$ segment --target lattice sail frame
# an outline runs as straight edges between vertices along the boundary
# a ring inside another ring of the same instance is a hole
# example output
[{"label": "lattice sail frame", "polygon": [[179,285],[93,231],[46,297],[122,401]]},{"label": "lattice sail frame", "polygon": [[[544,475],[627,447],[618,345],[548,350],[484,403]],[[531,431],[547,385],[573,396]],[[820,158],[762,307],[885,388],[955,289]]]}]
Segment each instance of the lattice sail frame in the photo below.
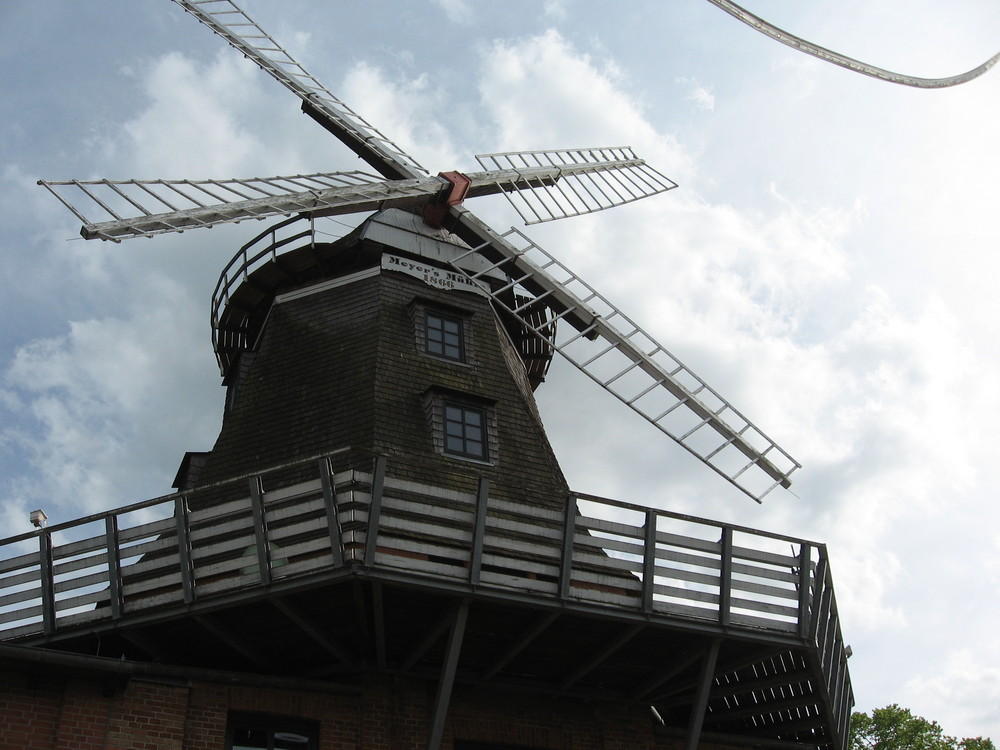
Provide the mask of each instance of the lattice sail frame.
[{"label": "lattice sail frame", "polygon": [[[559,178],[553,182],[528,184],[532,190],[524,190],[523,186],[513,181],[497,184],[526,225],[590,213],[621,205],[676,188],[677,184],[638,158],[629,146],[608,148],[509,152],[477,155],[476,159],[484,169],[520,172],[540,167],[554,167],[561,170]],[[613,170],[601,169],[608,162],[620,163],[621,167]],[[593,166],[592,170],[578,171],[580,166]]]},{"label": "lattice sail frame", "polygon": [[[596,290],[517,229],[513,228],[467,253],[483,255],[490,263],[489,270],[502,269],[510,280],[507,286],[496,290],[484,279],[488,270],[472,274],[459,265],[464,256],[451,260],[451,266],[477,283],[497,305],[519,317],[533,334],[550,342],[554,350],[613,395],[758,503],[777,486],[789,487],[791,476],[801,465],[697,375]],[[546,291],[532,299],[531,305],[544,302],[554,309],[554,316],[538,326],[525,319],[521,310],[510,306],[505,300],[511,290],[526,286],[545,287]],[[572,320],[573,332],[567,337],[551,341],[551,327],[560,320]],[[462,217],[469,222],[482,223],[465,210]]]}]

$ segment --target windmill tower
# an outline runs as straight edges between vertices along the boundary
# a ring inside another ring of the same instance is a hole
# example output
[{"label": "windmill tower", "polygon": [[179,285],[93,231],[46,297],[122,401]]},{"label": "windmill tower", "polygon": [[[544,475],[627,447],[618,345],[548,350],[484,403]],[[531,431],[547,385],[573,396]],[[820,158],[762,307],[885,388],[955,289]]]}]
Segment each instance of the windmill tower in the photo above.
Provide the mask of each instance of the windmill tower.
[{"label": "windmill tower", "polygon": [[[671,189],[675,185],[623,147],[481,155],[482,173],[431,175],[325,88],[229,0],[174,0],[298,96],[305,111],[375,170],[242,180],[42,182],[84,222],[84,237],[114,240],[285,215],[243,246],[222,273],[212,301],[213,337],[227,396],[223,427],[212,451],[186,454],[176,479],[177,494],[102,514],[100,532],[60,546],[52,534],[96,522],[92,517],[43,530],[38,552],[3,563],[11,612],[2,614],[9,665],[43,664],[63,704],[81,699],[65,679],[98,681],[108,696],[97,708],[125,739],[129,731],[172,732],[184,746],[417,748],[694,747],[707,740],[720,744],[843,748],[853,698],[823,545],[570,492],[545,435],[532,395],[555,355],[564,357],[716,472],[757,500],[789,480],[798,463],[609,301],[519,231],[498,234],[464,207],[464,200],[502,191],[529,223],[604,209]],[[375,211],[356,230],[331,243],[316,227],[329,216]],[[134,523],[129,514],[156,509],[161,520]]]}]

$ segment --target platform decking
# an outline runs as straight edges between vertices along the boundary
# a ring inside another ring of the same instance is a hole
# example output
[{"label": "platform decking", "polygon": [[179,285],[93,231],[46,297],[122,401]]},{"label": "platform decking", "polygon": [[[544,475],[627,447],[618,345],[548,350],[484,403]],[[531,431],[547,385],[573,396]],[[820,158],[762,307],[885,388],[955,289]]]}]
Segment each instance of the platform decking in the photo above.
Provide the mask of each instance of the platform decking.
[{"label": "platform decking", "polygon": [[419,484],[394,475],[381,457],[370,466],[333,473],[328,459],[316,460],[316,478],[291,486],[265,490],[259,477],[242,479],[245,497],[193,511],[185,494],[177,493],[0,541],[0,640],[47,646],[77,632],[97,632],[187,611],[295,591],[354,576],[453,593],[458,596],[565,611],[643,624],[658,623],[674,630],[716,638],[730,638],[808,653],[823,684],[809,688],[823,705],[837,745],[845,735],[853,700],[825,545],[577,493],[562,512],[491,499],[487,480],[472,494]]}]

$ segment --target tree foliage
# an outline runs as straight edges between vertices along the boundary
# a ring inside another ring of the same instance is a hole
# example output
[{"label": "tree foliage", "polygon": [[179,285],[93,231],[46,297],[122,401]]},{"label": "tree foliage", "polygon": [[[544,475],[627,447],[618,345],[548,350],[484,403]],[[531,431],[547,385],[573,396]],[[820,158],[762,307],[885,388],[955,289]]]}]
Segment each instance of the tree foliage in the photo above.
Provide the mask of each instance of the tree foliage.
[{"label": "tree foliage", "polygon": [[869,714],[855,712],[852,717],[850,744],[851,750],[996,750],[991,739],[979,737],[958,740],[954,737],[945,735],[941,726],[937,723],[912,714],[909,710],[893,704],[884,708],[874,710]]}]

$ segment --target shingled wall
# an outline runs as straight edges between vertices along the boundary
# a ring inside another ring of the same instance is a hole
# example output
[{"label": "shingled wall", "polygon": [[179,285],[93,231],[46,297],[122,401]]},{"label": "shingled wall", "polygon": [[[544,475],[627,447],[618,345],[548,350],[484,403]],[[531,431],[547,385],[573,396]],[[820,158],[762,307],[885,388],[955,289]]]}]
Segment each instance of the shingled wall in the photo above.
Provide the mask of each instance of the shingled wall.
[{"label": "shingled wall", "polygon": [[[398,476],[474,493],[479,476],[490,478],[492,496],[562,507],[569,490],[542,427],[523,366],[487,299],[471,292],[439,290],[406,275],[384,270],[380,274],[278,303],[271,310],[251,364],[241,371],[219,438],[198,481],[202,485],[349,447],[335,459],[335,464],[357,466],[376,454],[387,455]],[[435,391],[468,396],[490,404],[496,421],[496,454],[489,464],[444,456],[436,450],[427,408],[428,394]],[[470,362],[460,364],[429,356],[420,349],[415,321],[421,304],[456,312],[468,322]],[[245,492],[245,482],[240,482],[238,492]]]}]

